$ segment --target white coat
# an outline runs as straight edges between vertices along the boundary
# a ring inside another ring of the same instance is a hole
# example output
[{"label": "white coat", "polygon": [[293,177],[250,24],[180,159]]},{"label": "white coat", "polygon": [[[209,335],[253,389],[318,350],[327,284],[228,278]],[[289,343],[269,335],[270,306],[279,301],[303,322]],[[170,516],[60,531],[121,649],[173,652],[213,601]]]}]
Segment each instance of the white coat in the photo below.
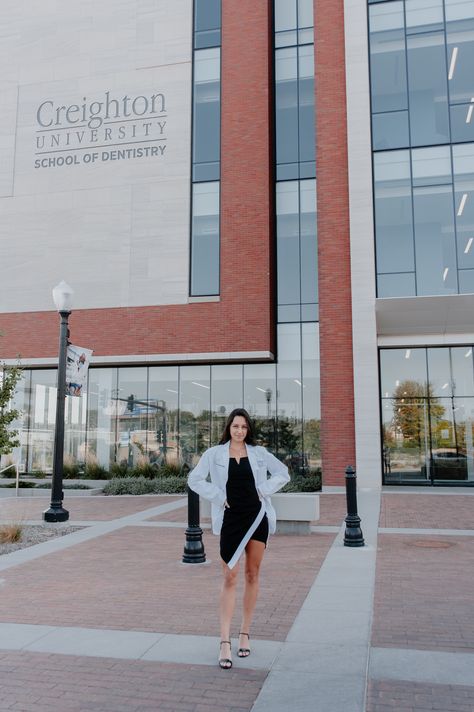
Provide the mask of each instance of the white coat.
[{"label": "white coat", "polygon": [[[188,484],[190,488],[211,503],[212,530],[214,534],[219,534],[222,526],[226,496],[226,486],[228,475],[230,441],[224,444],[212,447],[204,452],[195,468],[189,473]],[[270,495],[276,492],[290,480],[287,467],[263,447],[246,445],[249,461],[253,474],[257,491],[264,503],[269,525],[269,532],[274,534],[276,527],[276,514],[271,502]],[[267,479],[267,472],[271,474]]]}]

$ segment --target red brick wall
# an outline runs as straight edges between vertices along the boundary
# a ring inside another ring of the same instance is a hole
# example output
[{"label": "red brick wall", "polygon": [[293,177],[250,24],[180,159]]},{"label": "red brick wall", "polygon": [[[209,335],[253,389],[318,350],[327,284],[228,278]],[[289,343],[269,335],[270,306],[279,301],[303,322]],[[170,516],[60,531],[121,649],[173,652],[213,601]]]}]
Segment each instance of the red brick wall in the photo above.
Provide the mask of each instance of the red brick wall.
[{"label": "red brick wall", "polygon": [[[70,321],[72,341],[94,349],[95,355],[251,351],[275,351],[272,236],[273,190],[271,171],[270,69],[271,65],[270,38],[270,1],[241,0],[237,3],[223,2],[222,24],[222,108],[221,215],[221,302],[155,307],[75,310]],[[51,357],[57,355],[58,317],[54,311],[28,313],[0,314],[0,358],[13,358],[20,354],[24,359]]]},{"label": "red brick wall", "polygon": [[349,463],[355,465],[354,396],[353,383],[350,250],[347,150],[343,0],[314,0],[315,38],[317,151],[316,165],[317,181],[319,301],[320,305],[321,393],[321,436],[323,479],[325,485],[344,485],[344,470]]}]

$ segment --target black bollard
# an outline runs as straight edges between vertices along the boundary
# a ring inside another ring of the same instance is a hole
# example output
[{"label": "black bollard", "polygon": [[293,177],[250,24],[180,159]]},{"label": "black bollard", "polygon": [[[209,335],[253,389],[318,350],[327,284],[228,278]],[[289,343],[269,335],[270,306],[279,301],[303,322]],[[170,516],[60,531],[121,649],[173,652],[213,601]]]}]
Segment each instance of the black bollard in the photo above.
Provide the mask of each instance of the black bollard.
[{"label": "black bollard", "polygon": [[357,512],[357,494],[356,485],[357,487],[356,473],[353,467],[349,465],[345,471],[346,496],[347,504],[347,515],[345,519],[346,526],[344,538],[344,546],[356,547],[360,547],[365,545],[363,536],[360,525],[361,520]]},{"label": "black bollard", "polygon": [[182,561],[184,563],[205,563],[206,557],[202,537],[203,532],[200,526],[200,518],[199,495],[193,491],[188,486],[188,526],[185,533],[186,538]]}]

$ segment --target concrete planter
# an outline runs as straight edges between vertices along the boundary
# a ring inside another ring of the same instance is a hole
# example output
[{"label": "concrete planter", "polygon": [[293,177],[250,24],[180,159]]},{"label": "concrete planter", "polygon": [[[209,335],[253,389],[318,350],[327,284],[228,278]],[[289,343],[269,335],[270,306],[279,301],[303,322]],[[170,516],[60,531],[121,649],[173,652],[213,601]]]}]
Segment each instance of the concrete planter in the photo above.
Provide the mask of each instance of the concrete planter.
[{"label": "concrete planter", "polygon": [[[319,493],[310,493],[278,493],[271,496],[271,500],[276,512],[277,518],[277,533],[288,534],[310,534],[310,523],[319,519]],[[208,501],[200,498],[200,512],[202,517],[211,517],[211,506]]]}]

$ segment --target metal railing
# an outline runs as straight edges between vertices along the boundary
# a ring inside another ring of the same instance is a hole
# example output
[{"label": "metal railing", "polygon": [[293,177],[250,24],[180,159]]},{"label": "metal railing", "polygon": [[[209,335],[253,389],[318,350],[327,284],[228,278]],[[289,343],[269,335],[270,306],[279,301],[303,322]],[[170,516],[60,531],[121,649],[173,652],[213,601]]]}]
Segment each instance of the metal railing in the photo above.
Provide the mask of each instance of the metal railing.
[{"label": "metal railing", "polygon": [[13,463],[0,470],[0,474],[11,468],[14,468],[16,473],[16,495],[18,498],[19,484],[19,468],[18,463]]}]

